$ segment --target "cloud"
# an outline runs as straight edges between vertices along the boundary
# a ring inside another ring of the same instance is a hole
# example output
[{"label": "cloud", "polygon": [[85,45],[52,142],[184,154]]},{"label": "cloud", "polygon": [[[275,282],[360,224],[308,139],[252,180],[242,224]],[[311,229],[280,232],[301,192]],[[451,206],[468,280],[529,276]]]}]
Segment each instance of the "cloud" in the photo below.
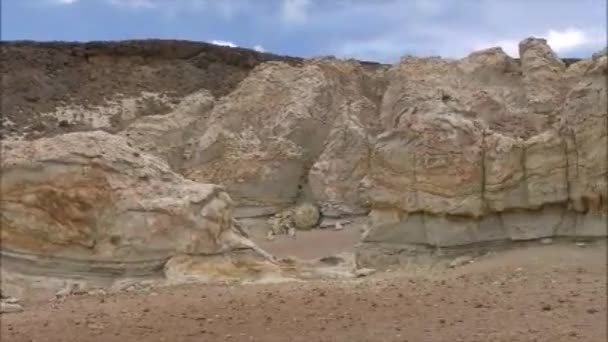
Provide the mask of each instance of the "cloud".
[{"label": "cloud", "polygon": [[[234,48],[239,47],[238,45],[230,41],[222,40],[213,40],[209,43],[220,46],[224,46]],[[258,52],[265,52],[266,50],[260,45],[253,45],[252,49]]]},{"label": "cloud", "polygon": [[454,58],[463,57],[476,50],[499,45],[512,56],[517,56],[519,41],[531,36],[545,38],[555,51],[565,57],[584,57],[606,45],[606,23],[605,19],[606,5],[605,0],[537,0],[533,1],[519,0],[458,1],[444,0],[382,0],[363,2],[345,0],[339,10],[325,8],[321,12],[316,5],[309,14],[309,22],[319,26],[308,30],[314,30],[314,34],[325,43],[323,47],[325,53],[332,53],[340,57],[350,57],[396,63],[401,55],[409,54],[422,56],[437,55]]},{"label": "cloud", "polygon": [[601,34],[581,30],[574,28],[568,28],[563,30],[551,29],[547,30],[544,34],[530,34],[518,39],[505,39],[494,42],[476,45],[475,49],[482,49],[499,46],[509,55],[513,57],[519,57],[519,41],[530,36],[546,39],[549,46],[558,54],[564,54],[577,49],[591,50],[598,49],[606,44]]},{"label": "cloud", "polygon": [[306,22],[308,18],[308,11],[311,4],[311,0],[283,0],[281,10],[281,15],[283,22],[291,24],[300,24]]},{"label": "cloud", "polygon": [[55,0],[54,2],[57,4],[64,5],[68,5],[77,3],[80,0]]},{"label": "cloud", "polygon": [[119,9],[138,10],[153,10],[170,18],[175,18],[181,15],[194,13],[209,14],[229,21],[239,14],[256,12],[251,8],[256,6],[256,3],[248,0],[102,0]]},{"label": "cloud", "polygon": [[232,42],[228,41],[220,40],[213,40],[212,39],[211,44],[222,46],[232,47],[233,48],[238,47],[237,45]]},{"label": "cloud", "polygon": [[[397,62],[402,55],[461,57],[481,48],[500,46],[512,56],[517,56],[519,42],[527,37],[533,36],[546,38],[555,51],[563,57],[585,57],[606,45],[606,0],[379,0],[105,0],[3,0],[3,38],[53,39],[57,37],[80,40],[121,39],[128,37],[156,37],[198,40],[214,37],[226,37],[249,47],[262,42],[274,48],[276,53],[300,56],[332,55],[385,62]],[[57,3],[75,3],[84,10],[77,13],[48,13],[40,20],[39,4],[61,8],[72,7]],[[90,28],[71,32],[57,24],[66,19],[61,16],[76,15]],[[96,18],[95,7],[110,6],[113,11],[128,11],[133,13],[133,20],[124,20],[124,16]],[[13,8],[14,15],[7,14]]]},{"label": "cloud", "polygon": [[549,30],[546,37],[548,43],[555,51],[560,52],[567,51],[587,45],[595,45],[602,43],[602,37],[593,37],[592,34],[576,29],[568,29],[563,31]]},{"label": "cloud", "polygon": [[403,47],[395,41],[392,37],[387,36],[385,37],[379,37],[366,40],[358,40],[348,41],[341,44],[335,52],[336,55],[340,57],[347,57],[359,59],[370,59],[384,62],[398,58],[403,53]]},{"label": "cloud", "polygon": [[132,9],[154,9],[158,8],[161,4],[157,1],[151,0],[107,0],[112,5],[118,7]]}]

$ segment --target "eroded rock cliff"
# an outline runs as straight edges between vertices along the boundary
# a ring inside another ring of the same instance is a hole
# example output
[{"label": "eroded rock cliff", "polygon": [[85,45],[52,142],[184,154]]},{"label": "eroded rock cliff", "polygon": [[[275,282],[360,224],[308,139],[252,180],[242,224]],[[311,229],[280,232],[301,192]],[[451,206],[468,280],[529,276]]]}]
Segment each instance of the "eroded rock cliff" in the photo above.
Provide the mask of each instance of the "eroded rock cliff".
[{"label": "eroded rock cliff", "polygon": [[[148,153],[159,158],[145,157],[149,161],[166,161],[172,170],[162,169],[174,182],[158,181],[163,193],[173,191],[181,203],[190,203],[189,196],[210,196],[227,203],[225,192],[201,183],[221,184],[235,203],[236,218],[265,218],[301,201],[319,206],[323,218],[368,215],[370,224],[357,253],[361,265],[400,263],[414,251],[560,236],[589,237],[606,236],[608,208],[608,155],[607,54],[603,52],[581,61],[560,60],[543,39],[529,38],[520,43],[520,59],[510,58],[499,47],[476,52],[462,59],[404,57],[399,63],[389,66],[326,58],[299,61],[278,58],[264,63],[248,63],[249,70],[222,92],[208,85],[192,88],[177,95],[162,87],[100,101],[91,109],[78,107],[78,98],[38,114],[73,130],[79,130],[85,117],[90,124],[84,130],[101,129],[120,135],[61,135],[53,140],[19,141],[25,131],[15,123],[7,136],[16,152],[40,149],[43,144],[66,145],[66,139],[100,137],[123,140],[133,148],[121,154]],[[123,208],[126,214],[113,216],[96,239],[76,228],[67,236],[44,233],[44,244],[70,243],[97,253],[125,253],[137,247],[130,243],[124,248],[117,248],[133,234],[139,238],[155,230],[137,211],[97,188],[105,183],[84,179],[101,198],[82,200],[98,213]],[[229,229],[204,227],[203,231],[215,236],[198,244],[196,236],[176,237],[186,231],[173,231],[153,240],[163,253],[170,250],[218,251],[217,233]],[[27,210],[44,210],[48,216],[55,208],[36,209],[22,199],[26,187],[17,186],[27,179],[29,173],[15,172],[12,181],[16,198],[6,203],[19,203],[24,220]],[[127,177],[118,193],[126,195],[142,190],[142,200],[159,203],[157,192],[147,192],[148,183]],[[16,237],[3,241],[3,246],[21,247],[25,222],[6,231]],[[63,147],[53,162],[74,165],[66,160],[83,157]],[[144,167],[126,156],[119,166],[123,174]],[[208,219],[198,208],[184,225],[194,227]],[[140,104],[153,98],[164,110],[145,109]],[[97,224],[108,217],[97,214],[81,219]],[[81,171],[70,171],[69,181],[80,184]],[[55,176],[44,176],[43,183],[55,188]],[[171,216],[158,215],[157,222],[169,222]],[[119,246],[112,245],[112,233],[118,235]]]}]

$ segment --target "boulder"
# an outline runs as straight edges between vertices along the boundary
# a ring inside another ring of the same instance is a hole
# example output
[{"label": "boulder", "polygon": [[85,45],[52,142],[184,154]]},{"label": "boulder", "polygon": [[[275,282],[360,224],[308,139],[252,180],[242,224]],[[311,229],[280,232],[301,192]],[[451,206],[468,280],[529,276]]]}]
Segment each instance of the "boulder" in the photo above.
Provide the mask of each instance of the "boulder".
[{"label": "boulder", "polygon": [[318,224],[320,218],[319,211],[317,207],[309,203],[304,203],[297,206],[293,209],[293,220],[296,229],[303,230],[310,230]]},{"label": "boulder", "polygon": [[3,167],[2,172],[2,252],[17,256],[32,255],[95,262],[113,262],[125,267],[132,263],[154,260],[164,260],[178,253],[205,255],[222,253],[238,245],[239,234],[233,227],[231,198],[220,186],[200,183],[185,179],[174,172],[160,159],[130,147],[125,138],[98,131],[83,133],[73,133],[31,141],[7,141],[2,144]]}]

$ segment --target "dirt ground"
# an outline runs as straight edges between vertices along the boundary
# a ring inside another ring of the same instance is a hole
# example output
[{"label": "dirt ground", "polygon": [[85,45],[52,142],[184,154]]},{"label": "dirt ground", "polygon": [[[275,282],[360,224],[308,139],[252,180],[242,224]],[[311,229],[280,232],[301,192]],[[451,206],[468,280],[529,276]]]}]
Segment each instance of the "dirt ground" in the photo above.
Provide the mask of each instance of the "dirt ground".
[{"label": "dirt ground", "polygon": [[345,253],[353,253],[355,244],[359,242],[361,234],[359,227],[352,227],[338,231],[331,229],[317,229],[305,232],[298,232],[296,237],[292,238],[286,235],[280,235],[276,236],[274,241],[269,241],[265,238],[265,234],[253,234],[253,239],[259,246],[278,258],[293,257],[306,260],[315,259]]},{"label": "dirt ground", "polygon": [[488,255],[478,259],[474,263],[453,269],[439,268],[424,268],[388,272],[354,280],[297,282],[277,284],[230,286],[195,285],[152,289],[147,292],[130,292],[100,296],[72,296],[62,301],[50,300],[24,301],[25,312],[1,316],[1,340],[14,342],[125,341],[278,341],[485,341],[569,341],[602,342],[607,340],[606,265],[606,243],[589,244],[582,248],[570,243],[531,247]]}]

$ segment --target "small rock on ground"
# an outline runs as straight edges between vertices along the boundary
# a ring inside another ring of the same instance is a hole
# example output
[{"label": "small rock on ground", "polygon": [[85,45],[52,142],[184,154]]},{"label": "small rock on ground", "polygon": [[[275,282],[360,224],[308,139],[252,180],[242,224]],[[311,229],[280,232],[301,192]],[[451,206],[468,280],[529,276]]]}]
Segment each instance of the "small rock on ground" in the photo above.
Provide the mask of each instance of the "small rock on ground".
[{"label": "small rock on ground", "polygon": [[0,305],[0,313],[15,313],[22,312],[24,308],[20,305],[15,303],[11,303],[1,302]]},{"label": "small rock on ground", "polygon": [[473,262],[473,257],[466,255],[465,256],[461,256],[456,258],[450,262],[449,267],[452,268],[453,268],[465,265]]},{"label": "small rock on ground", "polygon": [[6,298],[2,300],[6,303],[12,304],[16,304],[21,300],[18,298],[12,297],[8,297],[10,298]]},{"label": "small rock on ground", "polygon": [[370,275],[376,272],[376,270],[375,269],[367,268],[363,268],[355,270],[354,274],[358,277],[365,277]]}]

